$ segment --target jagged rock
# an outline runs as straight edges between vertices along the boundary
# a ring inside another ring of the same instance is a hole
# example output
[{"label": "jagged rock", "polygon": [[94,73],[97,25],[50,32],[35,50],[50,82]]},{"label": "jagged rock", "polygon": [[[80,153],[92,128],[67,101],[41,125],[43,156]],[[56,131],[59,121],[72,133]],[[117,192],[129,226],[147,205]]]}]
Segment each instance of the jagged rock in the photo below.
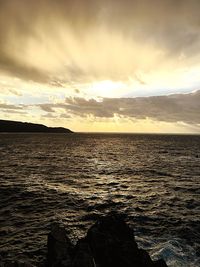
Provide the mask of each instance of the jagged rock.
[{"label": "jagged rock", "polygon": [[91,250],[88,243],[83,240],[79,240],[76,246],[75,251],[75,256],[73,260],[72,267],[94,267],[96,266],[92,254]]},{"label": "jagged rock", "polygon": [[86,240],[91,248],[96,264],[102,267],[114,266],[117,267],[150,267],[155,266],[148,253],[142,249],[138,249],[137,243],[135,242],[134,235],[134,231],[118,216],[109,216],[99,220],[96,224],[89,229],[86,238]]},{"label": "jagged rock", "polygon": [[47,247],[48,247],[47,262],[49,267],[66,267],[70,266],[73,246],[71,242],[66,233],[64,226],[58,223],[54,223],[51,228],[51,231],[48,236],[48,240]]},{"label": "jagged rock", "polygon": [[120,218],[116,216],[109,216],[99,220],[96,224],[89,229],[87,234],[86,239],[90,246],[96,263],[102,266],[129,266],[129,261],[131,265],[132,260],[137,255],[134,255],[137,250],[137,245],[134,238],[134,234],[132,229]]},{"label": "jagged rock", "polygon": [[[138,248],[137,244],[134,237],[134,230],[127,225],[122,217],[117,215],[110,215],[101,218],[89,229],[85,238],[80,239],[74,247],[66,233],[66,231],[63,225],[58,223],[54,223],[51,228],[51,231],[48,236],[48,245],[47,261],[45,267],[120,267],[167,267],[165,261],[163,260],[152,261],[149,255],[145,250]],[[0,259],[0,267],[34,267],[29,264],[15,261],[11,261],[2,263]]]},{"label": "jagged rock", "polygon": [[157,260],[156,263],[155,261],[153,267],[167,267],[167,265],[163,259],[159,259],[161,260]]},{"label": "jagged rock", "polygon": [[116,215],[111,215],[99,219],[88,231],[86,237],[78,241],[74,249],[66,234],[65,228],[58,224],[54,224],[48,238],[48,267],[54,267],[112,267],[110,266],[119,267],[167,267],[166,263],[162,260],[152,261],[148,253],[144,249],[139,249],[134,237],[134,231],[125,222],[122,218]]}]

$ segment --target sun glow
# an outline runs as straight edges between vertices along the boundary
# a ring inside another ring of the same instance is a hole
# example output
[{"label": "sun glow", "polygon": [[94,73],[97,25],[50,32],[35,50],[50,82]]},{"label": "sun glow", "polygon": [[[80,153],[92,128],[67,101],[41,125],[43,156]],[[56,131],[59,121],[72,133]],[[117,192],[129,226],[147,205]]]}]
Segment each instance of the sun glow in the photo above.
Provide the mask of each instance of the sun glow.
[{"label": "sun glow", "polygon": [[93,82],[89,88],[89,93],[92,95],[104,97],[117,97],[123,93],[126,87],[126,83],[125,85],[124,83],[119,81],[115,82],[111,80],[102,80],[104,81]]},{"label": "sun glow", "polygon": [[5,41],[0,42],[0,118],[5,119],[42,123],[52,126],[65,126],[75,131],[100,131],[179,132],[183,131],[200,133],[199,105],[200,101],[200,51],[199,18],[200,1],[170,1],[158,0],[150,1],[146,0],[136,1],[84,1],[24,0],[16,1],[10,0],[0,1],[0,38]]}]

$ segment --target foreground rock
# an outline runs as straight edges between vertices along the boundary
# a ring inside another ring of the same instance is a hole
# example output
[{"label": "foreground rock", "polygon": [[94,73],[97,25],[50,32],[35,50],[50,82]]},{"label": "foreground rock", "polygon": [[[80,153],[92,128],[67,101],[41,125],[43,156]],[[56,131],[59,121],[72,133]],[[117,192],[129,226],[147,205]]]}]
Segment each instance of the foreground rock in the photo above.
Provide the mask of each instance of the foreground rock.
[{"label": "foreground rock", "polygon": [[[52,224],[51,231],[48,236],[47,248],[48,250],[46,263],[39,266],[42,267],[113,267],[168,267],[164,261],[165,260],[152,261],[148,253],[144,249],[139,249],[134,237],[134,232],[124,221],[121,217],[114,215],[110,216],[107,216],[100,219],[89,229],[85,238],[79,240],[76,245],[73,245],[67,235],[64,227],[62,224],[56,223]],[[3,262],[0,258],[0,267],[38,267],[25,262],[11,261]]]},{"label": "foreground rock", "polygon": [[47,260],[49,264],[49,266],[70,266],[72,257],[73,257],[73,246],[71,242],[67,236],[64,226],[60,224],[53,224],[51,228],[51,232],[48,236],[48,241],[47,245],[48,247],[48,251]]},{"label": "foreground rock", "polygon": [[135,240],[133,230],[118,216],[108,216],[103,218],[102,218],[93,225],[88,231],[86,237],[78,241],[75,246],[72,245],[63,226],[57,224],[52,226],[52,230],[48,237],[48,247],[47,266],[50,267],[112,267],[110,266],[119,267],[168,267],[164,261],[165,260],[152,261],[148,253],[144,249],[139,249]]}]

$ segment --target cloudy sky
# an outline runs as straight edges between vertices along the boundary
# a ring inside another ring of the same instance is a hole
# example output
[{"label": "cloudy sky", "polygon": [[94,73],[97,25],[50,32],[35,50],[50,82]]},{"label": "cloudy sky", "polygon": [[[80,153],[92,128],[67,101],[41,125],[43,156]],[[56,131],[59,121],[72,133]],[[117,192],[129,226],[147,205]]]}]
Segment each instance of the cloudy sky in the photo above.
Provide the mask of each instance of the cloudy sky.
[{"label": "cloudy sky", "polygon": [[76,131],[154,132],[200,133],[200,0],[194,0],[57,0],[0,0],[0,119],[7,119],[41,123],[51,126],[64,126]]}]

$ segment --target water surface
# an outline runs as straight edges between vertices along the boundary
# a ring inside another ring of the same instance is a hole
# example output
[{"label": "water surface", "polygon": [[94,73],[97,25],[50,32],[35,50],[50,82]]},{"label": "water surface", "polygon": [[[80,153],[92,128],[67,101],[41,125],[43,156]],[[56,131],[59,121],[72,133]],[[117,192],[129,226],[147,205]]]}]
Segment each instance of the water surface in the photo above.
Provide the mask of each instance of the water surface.
[{"label": "water surface", "polygon": [[140,246],[148,250],[153,257],[164,257],[170,267],[182,266],[187,267],[200,266],[199,256],[200,238],[200,136],[164,135],[97,134],[0,134],[0,227],[0,250],[3,258],[29,259],[37,264],[45,258],[47,235],[51,222],[57,220],[61,221],[65,224],[69,234],[74,241],[85,233],[88,228],[100,215],[113,211],[121,212],[126,215],[128,221],[135,229],[135,233]]}]

